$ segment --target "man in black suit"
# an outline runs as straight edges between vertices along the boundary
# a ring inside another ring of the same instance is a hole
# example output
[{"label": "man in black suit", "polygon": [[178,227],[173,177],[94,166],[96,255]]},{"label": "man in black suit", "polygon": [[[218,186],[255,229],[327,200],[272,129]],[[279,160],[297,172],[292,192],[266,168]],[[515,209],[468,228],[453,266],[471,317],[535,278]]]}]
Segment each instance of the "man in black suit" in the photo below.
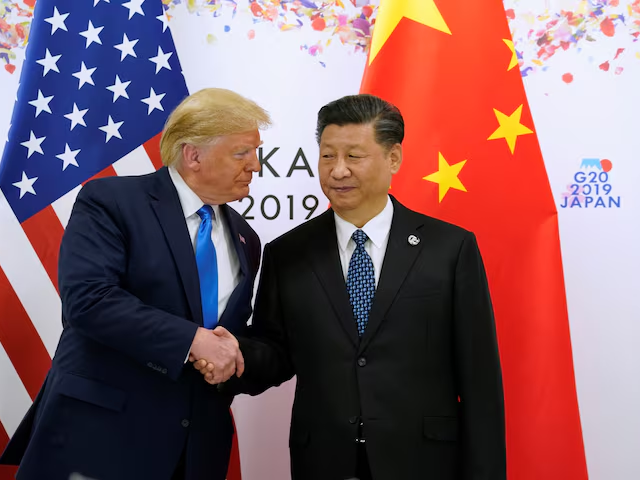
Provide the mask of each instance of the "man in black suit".
[{"label": "man in black suit", "polygon": [[160,144],[164,167],[153,174],[135,177],[113,177],[88,182],[79,194],[62,242],[59,269],[63,316],[63,333],[49,372],[40,393],[0,459],[0,463],[19,464],[18,480],[67,480],[75,473],[101,480],[129,480],[148,479],[225,480],[234,429],[229,409],[233,396],[206,383],[187,361],[205,358],[216,366],[213,382],[221,382],[242,371],[242,358],[236,341],[211,334],[217,324],[238,335],[244,332],[251,310],[254,281],[260,263],[260,242],[255,232],[240,215],[225,203],[247,196],[253,173],[261,168],[255,151],[261,143],[259,129],[269,124],[269,115],[253,102],[225,89],[204,89],[186,98],[168,118]]},{"label": "man in black suit", "polygon": [[[290,435],[292,476],[294,480],[341,480],[355,476],[362,480],[504,480],[506,476],[503,392],[493,313],[483,264],[474,235],[466,230],[407,209],[387,193],[393,176],[401,166],[404,131],[403,117],[396,107],[372,95],[347,96],[323,107],[318,114],[317,137],[320,149],[319,174],[322,190],[332,203],[330,210],[268,244],[264,249],[262,271],[253,321],[253,339],[239,339],[247,369],[241,383],[252,395],[297,376]],[[207,367],[203,361],[195,366],[207,376]]]}]

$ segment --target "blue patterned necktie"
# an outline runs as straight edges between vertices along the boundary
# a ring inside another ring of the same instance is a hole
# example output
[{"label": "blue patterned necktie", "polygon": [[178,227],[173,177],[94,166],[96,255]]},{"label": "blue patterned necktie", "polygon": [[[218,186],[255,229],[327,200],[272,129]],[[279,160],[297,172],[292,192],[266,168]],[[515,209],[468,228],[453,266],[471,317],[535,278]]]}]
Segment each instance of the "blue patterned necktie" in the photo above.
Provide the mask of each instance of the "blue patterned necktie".
[{"label": "blue patterned necktie", "polygon": [[352,238],[357,245],[350,260],[347,276],[347,289],[360,337],[364,333],[368,320],[369,313],[375,292],[375,278],[373,262],[363,246],[368,238],[363,231],[358,229],[353,233]]},{"label": "blue patterned necktie", "polygon": [[218,280],[217,257],[215,247],[212,240],[212,223],[213,211],[211,205],[205,205],[196,212],[201,217],[201,222],[197,233],[195,254],[200,283],[200,289],[202,305],[203,321],[204,327],[211,329],[217,324],[218,318]]}]

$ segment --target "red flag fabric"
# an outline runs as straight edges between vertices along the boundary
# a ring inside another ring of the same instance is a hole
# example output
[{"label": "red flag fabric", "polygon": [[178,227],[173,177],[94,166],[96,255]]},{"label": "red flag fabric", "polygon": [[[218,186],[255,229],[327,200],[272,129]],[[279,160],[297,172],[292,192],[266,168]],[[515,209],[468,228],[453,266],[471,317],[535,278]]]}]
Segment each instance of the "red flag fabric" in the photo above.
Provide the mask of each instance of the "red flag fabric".
[{"label": "red flag fabric", "polygon": [[508,478],[515,480],[586,480],[587,472],[575,384],[559,236],[557,214],[502,1],[471,2],[463,0],[381,0],[361,90],[381,97],[400,107],[406,123],[403,166],[393,180],[390,192],[408,207],[466,228],[476,233],[487,271],[496,318],[505,394]]}]

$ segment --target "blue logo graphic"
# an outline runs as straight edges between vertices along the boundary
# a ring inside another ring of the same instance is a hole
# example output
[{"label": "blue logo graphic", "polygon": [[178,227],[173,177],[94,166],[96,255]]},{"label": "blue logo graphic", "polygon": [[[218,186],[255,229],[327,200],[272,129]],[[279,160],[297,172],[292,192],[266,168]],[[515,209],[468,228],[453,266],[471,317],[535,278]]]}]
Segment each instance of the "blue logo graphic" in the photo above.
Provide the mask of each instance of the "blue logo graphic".
[{"label": "blue logo graphic", "polygon": [[611,172],[613,165],[611,161],[607,159],[591,158],[582,158],[579,169],[574,175],[572,184],[567,185],[567,190],[561,194],[560,208],[621,208],[621,197],[614,195],[610,172]]}]

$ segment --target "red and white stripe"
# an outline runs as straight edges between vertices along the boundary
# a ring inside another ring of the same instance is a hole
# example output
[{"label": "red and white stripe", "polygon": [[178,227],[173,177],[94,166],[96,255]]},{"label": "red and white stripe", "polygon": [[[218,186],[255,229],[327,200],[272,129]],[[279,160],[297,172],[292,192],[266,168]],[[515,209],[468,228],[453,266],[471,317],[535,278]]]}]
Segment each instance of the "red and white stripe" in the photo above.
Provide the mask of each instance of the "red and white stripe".
[{"label": "red and white stripe", "polygon": [[[0,452],[4,449],[38,392],[49,368],[62,330],[60,297],[58,293],[57,274],[58,253],[63,234],[69,220],[75,200],[83,185],[80,185],[20,225],[4,196],[0,191],[0,393]],[[94,177],[142,175],[153,172],[162,166],[159,150],[159,134],[111,165]],[[234,436],[233,448],[228,476],[228,480],[241,480],[238,439]],[[0,466],[0,480],[13,478],[15,469]]]},{"label": "red and white stripe", "polygon": [[[58,252],[64,230],[69,220],[74,202],[82,186],[80,185],[20,225],[4,196],[0,191],[0,389],[0,452],[15,431],[39,390],[48,370],[62,330],[60,297],[58,292],[57,277]],[[155,137],[99,173],[96,177],[137,175],[150,173],[162,166],[157,153],[159,137]]]}]

